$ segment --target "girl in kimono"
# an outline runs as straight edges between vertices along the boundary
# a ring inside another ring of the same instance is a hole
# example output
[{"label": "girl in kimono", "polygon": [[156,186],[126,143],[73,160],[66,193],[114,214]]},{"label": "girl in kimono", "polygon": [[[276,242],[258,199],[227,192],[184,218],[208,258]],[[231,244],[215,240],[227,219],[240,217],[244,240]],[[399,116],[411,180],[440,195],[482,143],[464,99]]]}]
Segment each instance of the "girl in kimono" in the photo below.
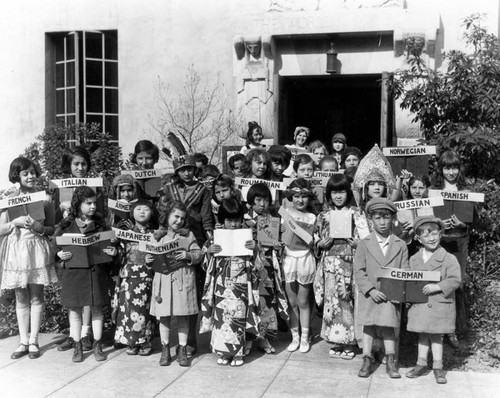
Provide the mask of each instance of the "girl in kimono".
[{"label": "girl in kimono", "polygon": [[[93,351],[96,361],[103,361],[107,356],[103,353],[101,340],[103,328],[103,306],[109,304],[108,284],[109,264],[98,264],[79,268],[64,268],[62,279],[61,303],[69,309],[70,337],[74,343],[73,362],[83,362],[82,331],[82,311],[85,306],[89,306],[94,336]],[[71,202],[71,214],[59,223],[54,235],[59,236],[65,233],[92,234],[106,229],[105,224],[96,212],[97,200],[95,191],[85,185],[75,188]],[[65,251],[60,248],[57,253],[58,258],[63,262],[68,261],[73,257],[73,252]],[[102,251],[112,257],[116,255],[117,251],[115,247],[109,246]]]},{"label": "girl in kimono", "polygon": [[[152,353],[151,339],[152,335],[152,322],[149,311],[151,298],[151,287],[153,278],[152,261],[147,261],[146,254],[138,250],[139,243],[135,241],[119,240],[121,256],[121,267],[119,271],[119,284],[115,290],[113,307],[116,313],[113,317],[116,321],[116,329],[114,338],[116,344],[123,344],[128,346],[126,353],[130,355],[137,355],[146,356]],[[157,226],[157,219],[156,210],[147,200],[141,199],[132,203],[130,211],[131,220],[134,224],[128,230],[143,234],[151,234]]]},{"label": "girl in kimono", "polygon": [[416,236],[423,247],[418,253],[411,257],[409,264],[410,270],[423,271],[436,271],[440,273],[440,281],[436,283],[428,283],[423,288],[423,292],[428,298],[428,302],[412,304],[408,312],[408,321],[407,330],[417,332],[419,337],[418,348],[418,357],[416,366],[405,375],[409,378],[416,378],[427,373],[427,359],[430,347],[432,352],[433,364],[433,373],[438,384],[443,384],[447,382],[443,367],[443,334],[449,334],[454,332],[456,315],[455,306],[455,290],[460,286],[461,280],[460,266],[455,256],[449,253],[440,246],[441,234],[445,227],[444,222],[437,218],[430,216],[425,216],[416,218],[414,225]]},{"label": "girl in kimono", "polygon": [[[278,239],[273,246],[265,246],[258,242],[258,246],[263,265],[262,269],[258,272],[259,298],[260,334],[262,337],[258,339],[259,348],[267,354],[272,354],[276,351],[269,341],[269,339],[275,339],[277,336],[279,317],[286,320],[288,319],[287,308],[288,307],[282,286],[282,280],[280,258],[280,254],[282,247]],[[254,230],[256,238],[258,228],[262,227],[262,223],[266,224],[272,216],[276,217],[273,213],[270,205],[272,198],[269,187],[263,183],[258,183],[251,186],[247,195],[247,202],[250,207],[248,214],[249,219],[245,220]]]},{"label": "girl in kimono", "polygon": [[[200,333],[211,331],[211,350],[219,356],[217,364],[222,366],[230,364],[230,366],[237,367],[243,365],[247,336],[249,332],[257,337],[259,328],[255,305],[255,296],[258,296],[256,281],[256,274],[260,269],[262,265],[257,259],[256,250],[256,244],[254,240],[247,240],[244,247],[255,252],[252,256],[226,256],[214,257],[223,249],[220,245],[212,243],[208,247],[207,253],[208,267],[202,306],[203,317]],[[244,211],[243,205],[237,199],[231,198],[222,201],[219,209],[218,216],[219,223],[224,225],[224,228],[233,230],[242,228]]]},{"label": "girl in kimono", "polygon": [[[165,212],[170,201],[174,200],[182,202],[185,206],[187,211],[186,218],[186,228],[193,233],[200,248],[203,246],[206,240],[212,238],[213,228],[213,223],[211,205],[211,198],[210,191],[201,183],[195,179],[196,163],[192,155],[185,155],[173,160],[174,170],[174,175],[172,179],[172,183],[166,185],[163,189],[163,194],[160,198],[159,203],[159,207],[160,213]],[[196,353],[197,349],[196,335],[197,315],[189,315],[189,320],[188,355],[190,357]],[[198,298],[198,306],[201,300],[201,294],[205,277],[204,271],[199,266],[195,270],[196,274]]]},{"label": "girl in kimono", "polygon": [[352,225],[353,215],[358,211],[356,207],[349,206],[353,196],[350,182],[344,174],[335,174],[329,180],[326,187],[326,201],[328,209],[319,214],[316,224],[317,233],[320,239],[317,244],[320,260],[316,273],[314,286],[316,302],[320,306],[324,303],[321,337],[332,345],[329,356],[345,359],[352,359],[355,355],[354,348],[356,344],[354,320],[354,308],[352,284],[353,274],[353,255],[357,244],[355,232],[350,238],[342,239],[335,239],[330,236],[330,212],[347,212],[351,221],[350,227],[353,232]]},{"label": "girl in kimono", "polygon": [[[171,201],[160,218],[160,224],[167,229],[167,234],[162,237],[160,243],[178,239],[183,242],[181,249],[166,255],[168,260],[174,262],[175,270],[167,270],[168,273],[156,272],[154,277],[151,307],[151,315],[156,316],[160,322],[160,334],[162,345],[162,354],[160,360],[160,366],[169,366],[171,359],[169,341],[172,315],[177,317],[178,335],[177,360],[180,366],[190,366],[187,349],[189,330],[189,317],[197,317],[199,310],[197,296],[196,272],[195,268],[202,260],[201,250],[193,234],[187,227],[187,210],[185,205],[178,201]],[[153,255],[146,255],[147,262],[153,260]]]}]

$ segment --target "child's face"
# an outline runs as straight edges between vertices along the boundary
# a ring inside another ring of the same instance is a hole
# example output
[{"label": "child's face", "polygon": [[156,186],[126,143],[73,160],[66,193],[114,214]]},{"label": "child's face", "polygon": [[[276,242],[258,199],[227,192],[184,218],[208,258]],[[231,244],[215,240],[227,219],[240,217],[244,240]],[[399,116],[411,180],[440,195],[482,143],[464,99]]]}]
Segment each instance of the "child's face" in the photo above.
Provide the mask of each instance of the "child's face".
[{"label": "child's face", "polygon": [[324,161],[322,165],[321,171],[330,172],[334,172],[338,171],[337,163],[336,163],[332,161]]},{"label": "child's face", "polygon": [[74,156],[71,161],[70,168],[71,173],[73,177],[81,178],[85,178],[87,174],[88,170],[88,166],[87,162],[84,157],[78,156]]},{"label": "child's face", "polygon": [[367,193],[370,198],[378,197],[382,197],[384,195],[385,191],[385,184],[381,182],[377,181],[370,181],[368,184],[368,189]]},{"label": "child's face", "polygon": [[34,189],[36,185],[37,178],[36,176],[36,172],[34,166],[30,166],[28,169],[22,170],[20,171],[19,176],[20,182],[19,180],[21,187],[28,189]]},{"label": "child's face", "polygon": [[201,169],[204,165],[203,162],[199,161],[195,161],[196,167]]},{"label": "child's face", "polygon": [[214,189],[214,193],[216,198],[219,203],[224,199],[227,199],[232,197],[232,192],[231,188],[227,186],[215,185]]},{"label": "child's face", "polygon": [[393,218],[393,214],[388,211],[382,212],[384,211],[376,211],[371,217],[371,222],[372,220],[374,230],[381,236],[386,237],[390,234],[392,228]]},{"label": "child's face", "polygon": [[446,181],[452,184],[455,184],[457,180],[459,173],[459,168],[455,166],[444,166],[442,172],[443,172],[443,176]]},{"label": "child's face", "polygon": [[323,147],[319,147],[315,149],[314,148],[313,154],[317,155],[317,160],[316,164],[319,165],[319,163],[324,156],[326,156],[325,150]]},{"label": "child's face", "polygon": [[285,165],[283,163],[279,162],[272,161],[271,166],[272,164],[272,171],[275,176],[280,177],[282,176],[285,169]]},{"label": "child's face", "polygon": [[150,153],[146,151],[141,151],[143,152],[139,152],[136,156],[136,162],[139,167],[143,169],[153,169],[154,167],[154,159],[151,153]]},{"label": "child's face", "polygon": [[129,202],[134,199],[134,190],[132,186],[130,185],[124,185],[120,187],[119,196],[118,200],[119,199]]},{"label": "child's face", "polygon": [[417,180],[416,179],[410,187],[410,194],[412,198],[422,198],[426,190],[426,186],[425,185],[422,181]]},{"label": "child's face", "polygon": [[234,162],[234,166],[233,170],[232,170],[235,177],[241,177],[243,176],[242,169],[244,165],[244,161],[242,160],[238,160]]},{"label": "child's face", "polygon": [[255,212],[259,215],[260,215],[266,212],[270,204],[268,198],[261,197],[257,195],[254,199],[254,203],[252,207]]},{"label": "child's face", "polygon": [[243,222],[241,218],[229,219],[231,218],[226,218],[224,222],[224,228],[227,229],[237,229],[241,228]]},{"label": "child's face", "polygon": [[170,214],[168,218],[168,226],[174,231],[176,231],[180,229],[184,226],[186,218],[186,213],[183,211],[179,209],[174,209]]},{"label": "child's face", "polygon": [[81,215],[88,218],[94,216],[96,211],[96,197],[91,197],[86,199],[82,202],[80,206],[80,211]]},{"label": "child's face", "polygon": [[339,191],[331,191],[331,200],[335,207],[339,208],[344,207],[347,201],[348,194],[346,190],[341,190]]},{"label": "child's face", "polygon": [[358,167],[360,160],[358,157],[359,156],[353,155],[352,154],[346,157],[344,164],[345,162],[345,168],[354,167]]},{"label": "child's face", "polygon": [[423,228],[424,230],[418,236],[417,234],[417,239],[423,246],[427,251],[433,252],[439,248],[441,236],[441,232],[436,224],[432,224],[427,228]]},{"label": "child's face", "polygon": [[332,147],[335,152],[339,152],[343,150],[344,145],[343,142],[339,141],[335,141],[332,143]]},{"label": "child's face", "polygon": [[296,136],[295,140],[295,144],[300,147],[304,147],[307,139],[307,135],[305,132],[301,132]]},{"label": "child's face", "polygon": [[259,156],[252,159],[251,167],[251,171],[252,175],[258,178],[259,178],[263,177],[266,171],[266,165],[263,158]]},{"label": "child's face", "polygon": [[307,210],[307,207],[309,203],[309,196],[304,194],[297,193],[292,196],[292,204],[293,208],[299,211],[304,212]]},{"label": "child's face", "polygon": [[195,171],[195,167],[191,166],[186,166],[188,167],[183,167],[179,170],[177,172],[180,178],[183,182],[189,182],[193,181]]},{"label": "child's face", "polygon": [[252,132],[252,139],[253,143],[259,145],[263,138],[263,136],[262,132],[260,128],[255,128]]},{"label": "child's face", "polygon": [[138,223],[142,225],[143,225],[147,224],[150,220],[152,212],[149,206],[141,205],[134,207],[133,216],[134,220]]},{"label": "child's face", "polygon": [[296,172],[297,176],[297,178],[310,178],[313,176],[314,168],[313,162],[309,162],[311,163],[301,164],[299,165]]}]

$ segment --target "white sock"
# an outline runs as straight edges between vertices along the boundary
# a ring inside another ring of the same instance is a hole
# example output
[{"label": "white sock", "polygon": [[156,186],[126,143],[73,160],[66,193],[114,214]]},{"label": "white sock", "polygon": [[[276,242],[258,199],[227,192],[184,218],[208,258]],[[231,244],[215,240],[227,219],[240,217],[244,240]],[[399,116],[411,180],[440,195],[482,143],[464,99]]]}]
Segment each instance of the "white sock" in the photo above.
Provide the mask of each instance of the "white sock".
[{"label": "white sock", "polygon": [[90,330],[90,326],[82,326],[81,329],[81,336],[83,337],[88,335]]},{"label": "white sock", "polygon": [[309,337],[309,328],[301,328],[301,334],[302,332],[301,339],[307,341],[308,341]]},{"label": "white sock", "polygon": [[80,311],[69,310],[70,332],[70,337],[71,337],[77,342],[81,340],[81,333],[82,325],[81,327],[82,322],[81,311],[79,312]]},{"label": "white sock", "polygon": [[30,312],[30,307],[16,307],[16,313],[17,319],[20,338],[20,343],[28,345],[29,341],[29,334]]},{"label": "white sock", "polygon": [[30,319],[31,327],[31,332],[29,342],[30,344],[34,344],[38,343],[38,336],[40,327],[42,322],[44,311],[44,304],[42,303],[40,304],[32,304],[31,307]]}]

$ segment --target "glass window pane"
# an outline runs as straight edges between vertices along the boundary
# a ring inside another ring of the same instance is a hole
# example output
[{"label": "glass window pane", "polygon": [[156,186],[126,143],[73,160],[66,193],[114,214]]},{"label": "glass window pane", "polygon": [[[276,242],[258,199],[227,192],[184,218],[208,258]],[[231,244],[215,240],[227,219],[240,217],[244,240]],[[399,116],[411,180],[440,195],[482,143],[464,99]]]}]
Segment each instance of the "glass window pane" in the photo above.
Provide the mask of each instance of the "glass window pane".
[{"label": "glass window pane", "polygon": [[77,36],[74,32],[73,34],[69,34],[66,38],[66,60],[70,60],[75,59],[75,40]]},{"label": "glass window pane", "polygon": [[64,70],[65,64],[63,63],[61,64],[56,64],[55,76],[56,84],[56,88],[59,88],[64,87]]},{"label": "glass window pane", "polygon": [[94,112],[103,113],[102,89],[94,88],[87,88],[86,91],[86,112]]},{"label": "glass window pane", "polygon": [[108,59],[118,60],[117,32],[115,31],[111,32],[111,31],[105,33],[105,58]]},{"label": "glass window pane", "polygon": [[105,120],[106,124],[105,127],[105,131],[109,133],[111,135],[113,140],[118,140],[118,117],[116,116],[106,116]]},{"label": "glass window pane", "polygon": [[65,113],[65,91],[63,90],[56,90],[56,114],[60,115]]},{"label": "glass window pane", "polygon": [[72,62],[68,62],[66,65],[66,86],[75,86],[75,63],[73,60]]},{"label": "glass window pane", "polygon": [[100,132],[102,129],[102,116],[98,115],[87,115],[86,119],[86,123],[98,123],[100,127],[99,128]]},{"label": "glass window pane", "polygon": [[85,58],[102,58],[102,34],[98,33],[86,32],[85,35]]},{"label": "glass window pane", "polygon": [[96,61],[86,61],[86,84],[89,85],[97,85],[102,86],[103,84],[102,73],[102,62]]},{"label": "glass window pane", "polygon": [[75,123],[76,122],[75,120],[75,116],[68,116],[67,119],[67,124],[70,125]]},{"label": "glass window pane", "polygon": [[67,96],[66,113],[76,113],[75,100],[75,89],[68,89],[67,91],[66,89]]},{"label": "glass window pane", "polygon": [[105,92],[105,112],[108,113],[118,113],[118,90],[114,89],[106,89]]},{"label": "glass window pane", "polygon": [[64,60],[64,37],[62,36],[55,36],[54,35],[53,40],[55,51],[56,62]]},{"label": "glass window pane", "polygon": [[107,86],[118,87],[118,63],[114,62],[106,62],[105,65],[105,85]]}]

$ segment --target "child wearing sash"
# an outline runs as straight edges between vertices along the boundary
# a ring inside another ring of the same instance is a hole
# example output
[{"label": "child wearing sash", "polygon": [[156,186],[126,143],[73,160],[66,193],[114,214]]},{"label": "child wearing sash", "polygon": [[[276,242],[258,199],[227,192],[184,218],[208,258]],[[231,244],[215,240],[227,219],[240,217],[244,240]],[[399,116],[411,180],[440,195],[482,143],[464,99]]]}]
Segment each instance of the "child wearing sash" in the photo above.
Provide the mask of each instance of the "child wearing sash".
[{"label": "child wearing sash", "polygon": [[423,246],[421,250],[410,258],[409,266],[411,270],[440,272],[440,281],[436,283],[428,283],[423,288],[423,293],[428,296],[428,302],[424,303],[412,304],[408,312],[408,321],[407,330],[417,332],[419,336],[418,351],[417,365],[405,375],[409,378],[420,377],[428,372],[427,365],[427,358],[430,347],[432,351],[433,363],[433,371],[437,384],[445,384],[447,380],[443,369],[443,334],[449,334],[454,332],[456,315],[455,306],[455,290],[460,286],[461,280],[460,266],[455,256],[447,252],[440,245],[441,234],[445,227],[444,223],[438,218],[430,216],[425,216],[416,218],[414,225],[416,237]]},{"label": "child wearing sash", "polygon": [[[12,353],[11,358],[16,359],[28,354],[30,359],[35,359],[39,357],[38,335],[44,311],[44,287],[58,281],[53,264],[53,252],[47,236],[52,235],[54,228],[54,209],[51,202],[46,197],[43,203],[44,219],[36,220],[29,215],[9,219],[8,209],[2,210],[0,216],[0,265],[1,285],[0,290],[9,289],[15,289],[16,305],[16,313],[20,339],[19,347]],[[18,157],[11,162],[9,173],[9,181],[20,185],[7,197],[11,198],[36,192],[36,185],[39,173],[32,161],[24,157]]]},{"label": "child wearing sash", "polygon": [[[309,235],[307,242],[299,238],[301,244],[293,248],[283,236],[284,249],[283,258],[283,268],[285,280],[285,288],[289,304],[290,326],[292,340],[287,349],[292,352],[300,348],[300,352],[306,353],[310,350],[309,331],[311,307],[309,296],[314,278],[316,267],[316,263],[312,247],[314,238],[304,229],[305,236]],[[291,218],[296,222],[300,222],[310,226],[315,224],[316,216],[310,211],[310,200],[314,194],[308,181],[300,178],[293,181],[286,192],[287,199],[292,203],[292,207],[286,210]],[[285,229],[291,230],[285,222]],[[298,223],[295,228],[302,228]]]},{"label": "child wearing sash", "polygon": [[[180,366],[190,366],[187,349],[189,328],[191,327],[188,317],[197,317],[199,310],[195,267],[202,261],[202,253],[197,241],[187,225],[187,210],[185,205],[181,202],[173,200],[167,206],[160,216],[160,224],[167,229],[167,234],[162,237],[160,244],[176,239],[183,239],[186,243],[183,249],[178,250],[172,254],[179,263],[183,261],[184,265],[169,273],[155,272],[154,278],[150,314],[159,319],[160,327],[160,335],[162,346],[162,352],[160,360],[160,366],[168,366],[171,361],[169,340],[172,315],[177,317],[179,345],[177,349],[177,360]],[[149,254],[144,258],[148,261],[153,261],[153,256]]]},{"label": "child wearing sash", "polygon": [[[163,196],[160,197],[159,206],[160,213],[165,212],[169,202],[173,200],[182,202],[186,208],[186,228],[193,233],[200,248],[203,246],[206,240],[211,238],[213,234],[213,224],[210,192],[204,185],[195,179],[196,164],[194,158],[190,155],[185,155],[173,160],[174,170],[173,182],[163,187]],[[188,340],[188,355],[191,356],[197,351],[196,334],[197,315],[191,315],[189,327],[190,333]],[[198,304],[201,300],[201,296],[205,275],[201,267],[197,267],[196,272],[198,299]]]},{"label": "child wearing sash", "polygon": [[[146,356],[152,353],[151,339],[152,335],[152,320],[150,314],[151,288],[153,277],[152,260],[143,252],[139,251],[139,241],[123,239],[118,239],[120,247],[120,257],[119,284],[116,289],[112,307],[116,312],[112,318],[116,319],[115,343],[127,345],[126,354],[131,355],[137,355]],[[132,227],[122,229],[141,234],[152,234],[157,227],[157,210],[145,198],[132,202],[130,210]]]},{"label": "child wearing sash", "polygon": [[[73,362],[83,362],[82,331],[82,311],[85,306],[89,306],[92,320],[92,327],[94,335],[93,352],[96,361],[104,361],[106,357],[102,350],[102,345],[101,341],[103,325],[103,316],[102,307],[109,304],[108,283],[109,264],[90,265],[89,267],[73,268],[66,267],[64,262],[72,259],[73,253],[58,248],[57,256],[63,263],[63,269],[61,296],[61,303],[69,309],[70,337],[74,351],[72,358]],[[68,217],[62,220],[57,227],[54,236],[60,236],[67,233],[88,235],[106,230],[105,224],[96,212],[97,206],[97,200],[95,190],[85,186],[80,186],[74,190],[71,202],[71,211]],[[102,251],[113,258],[117,253],[116,247],[109,246]]]}]

